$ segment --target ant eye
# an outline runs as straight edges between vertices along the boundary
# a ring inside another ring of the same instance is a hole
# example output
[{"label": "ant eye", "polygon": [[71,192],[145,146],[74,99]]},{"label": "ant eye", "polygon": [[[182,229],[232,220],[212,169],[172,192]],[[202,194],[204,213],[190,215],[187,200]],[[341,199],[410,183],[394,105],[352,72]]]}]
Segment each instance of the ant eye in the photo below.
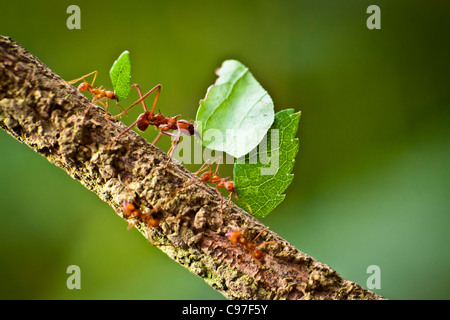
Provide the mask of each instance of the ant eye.
[{"label": "ant eye", "polygon": [[193,125],[189,123],[189,124],[186,125],[186,130],[190,133],[188,134],[192,135],[196,132],[194,132],[194,127]]}]

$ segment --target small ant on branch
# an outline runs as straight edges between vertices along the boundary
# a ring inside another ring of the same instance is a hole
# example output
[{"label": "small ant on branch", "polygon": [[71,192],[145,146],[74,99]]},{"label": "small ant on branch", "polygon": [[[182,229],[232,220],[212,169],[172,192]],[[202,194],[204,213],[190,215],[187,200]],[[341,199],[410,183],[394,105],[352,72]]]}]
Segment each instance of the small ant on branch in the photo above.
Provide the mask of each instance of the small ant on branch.
[{"label": "small ant on branch", "polygon": [[[235,187],[234,181],[229,181],[228,178],[221,178],[218,173],[218,170],[220,165],[220,161],[222,157],[220,157],[210,163],[209,164],[210,158],[202,165],[198,171],[194,173],[194,177],[189,180],[186,184],[176,191],[186,188],[195,183],[199,181],[197,180],[190,182],[190,180],[196,179],[198,174],[206,170],[209,170],[201,174],[200,181],[206,183],[211,183],[216,185],[216,193],[220,196],[221,200],[221,204],[220,208],[221,212],[221,219],[223,222],[223,196],[218,188],[224,188],[230,192],[229,197],[228,204],[229,204],[233,195],[238,199],[237,193]],[[214,173],[212,171],[212,166],[217,160],[217,164],[216,169]],[[252,212],[250,206],[245,202],[244,202],[247,206],[251,214]]]},{"label": "small ant on branch", "polygon": [[[130,219],[134,219],[134,222],[130,223],[130,221],[127,229],[129,230],[133,227],[139,222],[143,222],[147,225],[154,228],[158,228],[160,224],[160,220],[153,216],[154,207],[149,213],[143,213],[140,205],[137,200],[137,195],[134,191],[134,196],[131,202],[126,200],[122,201],[122,208],[124,217],[127,221]],[[153,246],[154,244],[151,235],[149,233],[149,238]],[[132,192],[131,188],[129,187],[126,181],[125,184],[129,191]],[[119,174],[119,181],[122,182],[121,176]]]},{"label": "small ant on branch", "polygon": [[[242,248],[252,256],[254,260],[258,263],[258,271],[255,275],[261,270],[262,266],[261,260],[264,258],[265,254],[260,248],[263,246],[270,244],[276,244],[287,247],[294,248],[288,245],[282,244],[276,241],[267,241],[256,244],[256,240],[261,236],[263,232],[267,231],[269,229],[268,227],[259,232],[252,240],[249,240],[247,228],[243,227],[239,230],[228,230],[225,235],[232,244]],[[244,256],[242,256],[237,263],[240,263]],[[264,278],[264,275],[261,276]]]},{"label": "small ant on branch", "polygon": [[[157,100],[161,90],[161,85],[159,84],[143,95],[141,90],[138,84],[135,84],[130,87],[136,87],[138,91],[140,98],[128,108],[124,110],[119,114],[111,118],[120,117],[131,109],[137,104],[141,103],[145,112],[138,116],[138,119],[105,146],[105,150],[109,148],[111,145],[135,126],[141,131],[145,131],[150,125],[155,126],[160,132],[152,144],[155,145],[163,134],[174,137],[171,148],[168,153],[169,155],[169,159],[165,167],[167,167],[179,142],[182,132],[190,136],[196,134],[200,139],[201,137],[195,129],[193,124],[185,120],[177,120],[182,115],[178,115],[174,117],[166,117],[162,115],[160,111],[155,116],[154,112]],[[155,91],[157,89],[152,108],[149,112],[144,101],[146,97]],[[178,130],[177,134],[169,131]]]},{"label": "small ant on branch", "polygon": [[[143,213],[141,208],[135,198],[131,202],[124,200],[122,203],[122,207],[124,214],[126,220],[135,219],[134,223],[129,223],[128,230],[135,226],[140,220],[149,226],[155,228],[159,228],[160,220],[155,218],[151,213]],[[149,233],[149,238],[153,246],[154,244],[151,235]]]},{"label": "small ant on branch", "polygon": [[[117,96],[114,92],[105,90],[101,86],[98,88],[94,88],[94,83],[97,77],[98,71],[94,71],[81,77],[67,82],[65,83],[69,84],[73,84],[78,82],[82,80],[83,82],[76,88],[80,91],[86,91],[93,95],[93,98],[91,102],[93,104],[99,103],[104,106],[107,116],[106,115],[107,120],[111,119],[108,112],[109,100],[114,100],[119,108],[121,110],[125,109],[119,105]],[[94,73],[93,79],[90,85],[86,80],[86,78],[92,75]],[[84,114],[85,115],[87,114],[92,105],[90,104],[86,110]]]},{"label": "small ant on branch", "polygon": [[248,232],[246,228],[242,228],[242,232],[239,230],[229,230],[225,235],[229,240],[232,244],[236,244],[241,247],[248,251],[255,260],[260,264],[261,264],[260,260],[264,257],[264,252],[258,248],[268,244],[277,243],[279,242],[275,241],[268,241],[260,243],[256,245],[255,242],[261,235],[264,232],[270,228],[264,229],[257,234],[253,240],[249,240],[248,236]]},{"label": "small ant on branch", "polygon": [[150,226],[156,228],[159,226],[160,221],[152,216],[151,214],[144,214],[142,211],[140,206],[134,198],[133,201],[129,202],[125,200],[122,204],[122,208],[127,219],[132,218],[137,219],[134,223],[129,225],[128,229],[130,229],[140,220],[144,222]]}]

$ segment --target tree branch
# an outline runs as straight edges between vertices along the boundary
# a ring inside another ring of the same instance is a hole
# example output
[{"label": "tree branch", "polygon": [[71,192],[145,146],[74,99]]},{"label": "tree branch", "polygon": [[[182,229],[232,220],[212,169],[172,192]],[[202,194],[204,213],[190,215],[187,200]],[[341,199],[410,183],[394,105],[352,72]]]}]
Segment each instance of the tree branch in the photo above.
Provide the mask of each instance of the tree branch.
[{"label": "tree branch", "polygon": [[245,226],[252,237],[266,228],[262,223],[233,204],[229,207],[224,207],[223,222],[220,218],[220,199],[213,188],[203,183],[196,183],[191,186],[171,195],[182,184],[192,177],[191,173],[174,160],[166,171],[167,155],[132,130],[105,152],[104,146],[126,127],[121,122],[113,120],[108,124],[103,108],[92,106],[85,117],[84,113],[91,102],[73,87],[68,85],[35,57],[9,38],[0,36],[0,126],[11,135],[45,157],[56,166],[60,167],[111,206],[119,216],[123,217],[122,204],[124,200],[130,201],[137,195],[141,205],[147,208],[157,208],[155,214],[161,221],[159,228],[153,228],[142,222],[135,225],[146,238],[152,237],[153,242],[171,258],[202,278],[210,285],[229,299],[382,299],[382,297],[362,288],[357,284],[341,278],[334,270],[292,247],[282,238],[269,230],[262,234],[263,241],[274,241],[285,245],[269,244],[262,250],[266,253],[260,264],[249,254],[239,247],[233,247],[225,235],[226,231]]}]

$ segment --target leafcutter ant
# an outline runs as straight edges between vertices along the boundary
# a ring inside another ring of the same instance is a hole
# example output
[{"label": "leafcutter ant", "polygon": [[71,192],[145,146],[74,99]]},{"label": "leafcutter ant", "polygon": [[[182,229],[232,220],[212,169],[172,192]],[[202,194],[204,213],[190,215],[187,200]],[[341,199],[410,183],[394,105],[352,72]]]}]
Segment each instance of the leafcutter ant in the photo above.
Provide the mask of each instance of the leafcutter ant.
[{"label": "leafcutter ant", "polygon": [[[81,77],[67,82],[69,84],[73,84],[78,82],[82,80],[83,82],[76,88],[80,91],[86,91],[92,94],[93,98],[91,102],[93,104],[99,103],[104,106],[107,115],[106,117],[108,120],[112,117],[109,117],[108,108],[109,104],[109,100],[114,100],[121,111],[124,109],[119,105],[117,96],[114,92],[105,90],[101,86],[98,88],[94,88],[94,83],[97,77],[98,71],[94,71]],[[90,85],[85,79],[93,74],[93,79]],[[83,115],[86,115],[92,105],[90,104]]]},{"label": "leafcutter ant", "polygon": [[129,202],[125,200],[124,200],[122,204],[122,208],[124,212],[124,214],[127,220],[131,218],[135,219],[135,222],[129,225],[127,229],[131,229],[138,221],[142,221],[152,227],[157,228],[159,225],[160,221],[152,216],[152,214],[144,214],[140,206],[134,198],[132,202]]},{"label": "leafcutter ant", "polygon": [[[161,112],[155,115],[154,112],[157,100],[161,90],[161,85],[159,84],[143,95],[139,85],[135,84],[131,87],[136,87],[139,93],[140,98],[128,108],[112,118],[116,118],[121,116],[139,103],[142,103],[144,111],[135,122],[117,136],[106,145],[104,149],[108,149],[111,145],[135,126],[141,131],[144,131],[151,125],[155,126],[160,132],[152,144],[155,145],[163,134],[174,137],[171,148],[168,153],[169,155],[169,159],[166,165],[168,165],[179,142],[182,132],[190,136],[195,134],[200,137],[198,132],[195,129],[193,124],[185,120],[177,120],[182,115],[178,115],[174,117],[166,117],[161,114]],[[156,94],[151,111],[148,110],[145,104],[144,99],[156,89]],[[169,131],[173,131],[175,130],[179,131],[176,134]]]},{"label": "leafcutter ant", "polygon": [[[160,220],[155,218],[151,213],[143,213],[141,208],[135,198],[131,202],[124,200],[122,203],[122,207],[125,219],[128,220],[133,218],[135,222],[129,223],[128,230],[134,226],[140,221],[144,222],[147,225],[154,228],[159,228]],[[148,236],[153,246],[154,244],[151,234],[149,234]]]},{"label": "leafcutter ant", "polygon": [[[229,197],[228,204],[229,204],[233,195],[238,199],[237,193],[235,187],[234,181],[229,181],[228,178],[221,178],[218,173],[220,162],[221,157],[210,163],[209,164],[210,158],[202,165],[198,171],[194,173],[194,176],[191,180],[196,178],[198,174],[206,170],[208,170],[201,175],[200,180],[205,183],[211,183],[216,185],[216,193],[220,196],[221,200],[220,208],[221,212],[221,220],[223,220],[223,196],[219,190],[219,188],[224,188],[230,192]],[[191,182],[189,181],[183,186],[178,190],[186,188],[199,180],[195,180]],[[216,171],[213,174],[212,170],[212,164],[217,161]],[[250,213],[252,212],[250,206],[247,204]]]},{"label": "leafcutter ant", "polygon": [[250,241],[248,237],[248,233],[246,228],[239,230],[229,230],[225,235],[229,240],[233,244],[235,244],[243,248],[250,253],[253,258],[260,264],[260,260],[264,257],[264,252],[258,248],[265,245],[279,242],[275,241],[268,241],[257,244],[254,243],[261,235],[264,231],[268,230],[270,228],[266,228],[259,232],[257,236]]}]

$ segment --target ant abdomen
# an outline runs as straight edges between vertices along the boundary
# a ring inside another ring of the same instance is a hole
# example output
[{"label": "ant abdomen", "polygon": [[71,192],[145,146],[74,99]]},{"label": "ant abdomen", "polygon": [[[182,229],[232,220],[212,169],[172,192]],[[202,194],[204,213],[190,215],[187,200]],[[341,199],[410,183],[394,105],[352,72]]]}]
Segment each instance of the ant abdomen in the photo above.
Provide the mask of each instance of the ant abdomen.
[{"label": "ant abdomen", "polygon": [[80,83],[80,84],[77,89],[80,91],[88,91],[89,89],[89,84],[85,82],[84,82]]}]

